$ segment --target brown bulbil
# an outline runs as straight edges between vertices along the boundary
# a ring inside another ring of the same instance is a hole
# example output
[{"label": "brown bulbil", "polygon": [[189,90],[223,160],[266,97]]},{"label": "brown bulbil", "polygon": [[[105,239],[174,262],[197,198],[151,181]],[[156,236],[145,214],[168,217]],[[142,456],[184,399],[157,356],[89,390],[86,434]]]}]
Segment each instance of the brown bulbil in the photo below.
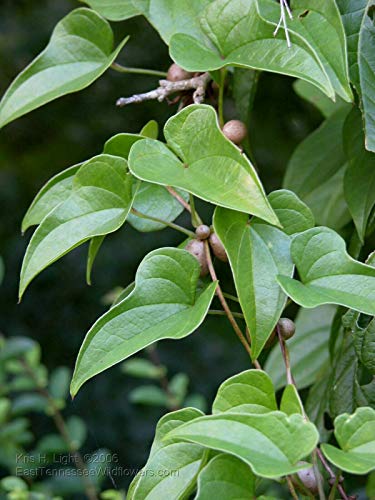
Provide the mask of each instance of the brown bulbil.
[{"label": "brown bulbil", "polygon": [[169,67],[167,75],[167,80],[174,82],[192,78],[194,74],[185,70],[178,65],[174,63]]},{"label": "brown bulbil", "polygon": [[242,121],[238,120],[231,120],[226,122],[222,130],[223,134],[231,141],[235,144],[239,144],[246,138],[247,134],[247,130],[246,126]]},{"label": "brown bulbil", "polygon": [[228,258],[227,254],[223,245],[216,234],[217,233],[212,233],[209,238],[209,242],[215,256],[220,260],[224,262],[228,262]]},{"label": "brown bulbil", "polygon": [[294,322],[288,318],[281,318],[278,322],[278,327],[280,334],[284,341],[288,340],[294,336],[296,328]]},{"label": "brown bulbil", "polygon": [[207,275],[209,271],[205,251],[205,245],[203,241],[194,239],[194,240],[189,241],[185,248],[185,250],[192,254],[198,261],[200,265],[201,269],[200,276],[202,277]]},{"label": "brown bulbil", "polygon": [[[312,493],[317,493],[318,491],[318,485],[316,476],[313,467],[309,467],[311,468],[304,469],[297,472],[297,474],[300,480],[305,487]],[[304,464],[308,464],[305,462],[299,462],[300,465]]]},{"label": "brown bulbil", "polygon": [[196,235],[199,240],[204,240],[208,239],[211,233],[210,227],[206,225],[202,224],[197,227],[195,231]]}]

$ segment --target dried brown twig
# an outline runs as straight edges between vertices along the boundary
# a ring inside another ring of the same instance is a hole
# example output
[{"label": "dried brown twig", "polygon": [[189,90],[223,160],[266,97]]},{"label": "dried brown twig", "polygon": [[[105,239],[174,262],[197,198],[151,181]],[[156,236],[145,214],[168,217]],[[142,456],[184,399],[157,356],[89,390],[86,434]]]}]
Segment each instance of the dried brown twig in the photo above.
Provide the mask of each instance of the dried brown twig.
[{"label": "dried brown twig", "polygon": [[157,100],[160,102],[164,101],[169,96],[177,92],[181,92],[194,89],[193,98],[194,103],[201,104],[204,100],[207,86],[213,77],[207,72],[189,79],[177,81],[175,82],[163,79],[159,81],[159,87],[146,93],[136,94],[130,97],[120,97],[115,104],[120,107],[135,103],[139,103],[150,100]]}]

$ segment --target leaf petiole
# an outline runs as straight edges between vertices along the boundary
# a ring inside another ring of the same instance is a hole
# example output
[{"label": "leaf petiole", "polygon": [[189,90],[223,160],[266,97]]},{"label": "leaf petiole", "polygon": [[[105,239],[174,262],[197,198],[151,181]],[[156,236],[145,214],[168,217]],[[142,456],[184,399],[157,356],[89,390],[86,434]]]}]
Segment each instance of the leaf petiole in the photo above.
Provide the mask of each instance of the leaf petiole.
[{"label": "leaf petiole", "polygon": [[112,63],[110,67],[114,70],[120,73],[131,74],[139,74],[158,77],[161,78],[166,78],[167,74],[168,73],[156,70],[140,68],[128,67],[123,66],[118,63],[114,62],[115,63]]},{"label": "leaf petiole", "polygon": [[163,224],[167,226],[184,234],[190,238],[195,238],[195,233],[187,229],[172,222],[166,221],[162,219],[148,215],[144,214],[140,212],[134,208],[131,208],[131,213],[141,218],[146,219]]}]

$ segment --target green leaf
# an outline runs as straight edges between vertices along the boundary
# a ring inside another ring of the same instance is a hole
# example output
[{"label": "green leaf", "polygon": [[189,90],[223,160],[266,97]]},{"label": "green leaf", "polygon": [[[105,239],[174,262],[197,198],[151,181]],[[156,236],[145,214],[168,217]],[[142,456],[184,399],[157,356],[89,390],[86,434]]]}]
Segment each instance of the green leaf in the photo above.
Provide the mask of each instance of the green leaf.
[{"label": "green leaf", "polygon": [[141,129],[140,134],[140,135],[153,139],[157,139],[159,134],[159,127],[158,122],[154,120],[149,120],[151,121],[147,122],[145,126]]},{"label": "green leaf", "polygon": [[361,94],[366,136],[365,142],[366,148],[370,151],[375,152],[375,61],[374,57],[375,47],[375,36],[374,13],[375,4],[373,0],[369,0],[366,9],[361,26],[359,38],[358,58]]},{"label": "green leaf", "polygon": [[179,427],[167,434],[168,438],[191,442],[233,455],[247,463],[256,475],[263,477],[275,478],[293,473],[306,467],[306,465],[299,465],[298,461],[310,454],[318,442],[318,434],[314,425],[304,420],[301,415],[293,415],[289,417],[280,412],[273,412],[262,414],[240,414],[227,412],[217,415],[200,417]]},{"label": "green leaf", "polygon": [[[161,219],[171,223],[183,212],[184,208],[179,201],[174,198],[163,186],[146,182],[141,182],[134,199],[133,208],[142,214]],[[139,231],[144,232],[158,231],[167,227],[165,224],[145,219],[134,214],[130,213],[128,217],[128,221],[133,227]],[[177,189],[178,194],[187,201],[189,197],[188,193]],[[138,182],[136,179],[133,185],[135,189]]]},{"label": "green leaf", "polygon": [[[296,333],[288,342],[288,347],[293,375],[299,389],[305,388],[314,382],[319,372],[329,358],[328,345],[331,324],[335,313],[336,308],[329,305],[325,305],[314,309],[300,309],[295,320],[296,329]],[[285,365],[281,353],[279,345],[275,345],[267,359],[264,369],[271,377],[277,390],[286,384]]]},{"label": "green leaf", "polygon": [[95,236],[97,237],[92,238],[89,244],[89,248],[88,255],[86,271],[86,281],[88,285],[91,285],[91,275],[94,262],[97,255],[101,247],[104,240],[105,236]]},{"label": "green leaf", "polygon": [[219,127],[215,110],[208,105],[190,105],[168,120],[164,130],[168,146],[158,141],[146,139],[133,145],[129,157],[129,168],[136,177],[157,184],[174,186],[185,190],[207,201],[236,210],[252,213],[273,224],[278,224],[277,218],[270,206],[258,177],[252,165],[236,146],[226,139]]},{"label": "green leaf", "polygon": [[271,192],[268,196],[269,201],[279,220],[282,226],[283,232],[289,235],[293,235],[311,228],[314,227],[315,223],[314,217],[311,211],[306,204],[301,201],[295,193],[286,189],[282,189]]},{"label": "green leaf", "polygon": [[336,4],[335,0],[292,0],[291,5],[293,11],[294,19],[290,24],[292,29],[294,29],[310,43],[314,48],[328,75],[336,94],[346,101],[353,101],[353,96],[349,81],[349,73],[347,57],[346,37],[339,10]]},{"label": "green leaf", "polygon": [[56,207],[50,214],[45,217],[31,239],[25,255],[21,271],[20,288],[20,299],[28,285],[42,270],[79,245],[96,236],[100,236],[116,231],[125,221],[132,204],[131,177],[127,172],[127,166],[125,160],[107,155],[100,155],[86,162],[75,175],[71,195],[66,201]]},{"label": "green leaf", "polygon": [[[361,385],[360,380],[361,372],[353,342],[352,332],[346,328],[341,345],[337,350],[332,364],[332,368],[330,377],[329,400],[329,413],[331,417],[335,417],[345,412],[351,413],[361,406],[371,406],[375,401],[374,395],[375,381],[373,380],[368,385]],[[356,315],[355,311],[350,311],[350,314]],[[346,397],[349,393],[352,397]]]},{"label": "green leaf", "polygon": [[119,133],[107,140],[104,146],[103,153],[105,154],[122,157],[127,160],[132,146],[134,144],[138,141],[143,140],[145,136],[138,134],[123,133]]},{"label": "green leaf", "polygon": [[141,263],[136,276],[136,285],[134,291],[121,302],[106,313],[96,322],[86,336],[79,352],[71,386],[71,392],[74,397],[82,385],[92,377],[160,339],[170,338],[177,339],[182,338],[193,332],[203,321],[215,292],[216,284],[212,283],[204,288],[198,295],[196,291],[200,270],[199,262],[187,251],[171,248],[164,248],[149,253]]},{"label": "green leaf", "polygon": [[294,192],[309,206],[313,213],[317,223],[327,225],[335,229],[340,229],[351,219],[344,199],[343,180],[347,159],[344,151],[343,138],[343,132],[344,124],[350,108],[348,106],[344,106],[331,115],[322,125],[297,146],[289,162],[283,183],[284,187]]},{"label": "green leaf", "polygon": [[88,4],[109,20],[117,21],[124,20],[137,15],[143,14],[147,19],[159,33],[167,45],[171,37],[175,33],[187,33],[198,36],[200,35],[199,19],[201,11],[209,4],[211,0],[84,0]]},{"label": "green leaf", "polygon": [[329,461],[340,469],[353,474],[366,474],[375,468],[375,410],[368,407],[363,407],[357,409],[353,415],[343,414],[339,416],[335,419],[335,437],[341,449],[329,444],[322,444],[322,451]]},{"label": "green leaf", "polygon": [[82,419],[78,417],[73,415],[67,420],[66,425],[67,429],[72,445],[75,449],[79,449],[83,444],[86,439],[87,431],[85,423]]},{"label": "green leaf", "polygon": [[58,23],[46,48],[26,69],[17,76],[3,97],[0,106],[0,127],[33,110],[61,96],[78,91],[88,86],[99,77],[112,63],[126,42],[127,38],[113,52],[113,33],[108,23],[93,11],[85,8],[81,8],[73,11]]},{"label": "green leaf", "polygon": [[366,488],[366,493],[368,497],[370,499],[375,497],[375,472],[372,472],[369,476],[367,481]]},{"label": "green leaf", "polygon": [[249,124],[250,116],[252,110],[258,83],[260,73],[258,71],[240,68],[234,68],[233,77],[233,96],[237,112],[240,119],[246,124]]},{"label": "green leaf", "polygon": [[341,13],[343,24],[346,32],[348,52],[349,70],[350,78],[356,89],[360,91],[359,82],[358,52],[359,34],[363,18],[368,0],[335,0]]},{"label": "green leaf", "polygon": [[215,399],[213,403],[212,412],[214,414],[231,411],[237,413],[266,413],[277,410],[277,406],[275,396],[275,390],[271,380],[267,373],[260,370],[249,370],[231,377],[223,382],[219,388]]},{"label": "green leaf", "polygon": [[150,500],[160,498],[182,499],[188,497],[190,491],[194,485],[199,471],[204,462],[204,449],[200,446],[188,443],[182,443],[168,437],[167,434],[187,422],[192,421],[202,415],[201,411],[191,408],[188,408],[170,413],[161,418],[157,425],[154,441],[152,445],[149,458],[145,466],[135,478],[132,483],[128,492],[127,499],[132,500]]},{"label": "green leaf", "polygon": [[169,383],[168,389],[172,396],[176,401],[178,406],[180,406],[184,400],[187,394],[189,382],[189,377],[184,373],[178,373],[173,376]]},{"label": "green leaf", "polygon": [[216,500],[253,500],[255,497],[255,477],[247,465],[238,459],[230,455],[224,454],[220,454],[213,458],[204,468],[200,473],[198,477],[198,488],[195,500],[212,500],[213,497]]},{"label": "green leaf", "polygon": [[303,415],[303,406],[299,395],[295,386],[293,385],[287,385],[284,390],[280,404],[280,411],[288,415],[297,414]]},{"label": "green leaf", "polygon": [[325,414],[329,414],[330,384],[330,368],[328,362],[323,369],[320,371],[309,391],[307,399],[305,403],[305,410],[310,420],[316,425],[320,435],[321,442],[328,441],[332,431],[328,431],[325,426]]},{"label": "green leaf", "polygon": [[132,390],[129,394],[129,399],[132,403],[136,404],[140,404],[149,406],[166,407],[168,406],[168,397],[166,393],[159,387],[152,385],[144,385]]},{"label": "green leaf", "polygon": [[50,179],[41,189],[33,201],[24,217],[22,224],[22,231],[23,233],[30,227],[34,225],[39,225],[48,214],[60,204],[68,198],[72,190],[74,176],[78,171],[82,164],[77,164],[59,173]]},{"label": "green leaf", "polygon": [[35,393],[26,393],[15,397],[12,403],[12,414],[15,416],[23,415],[32,412],[43,412],[47,409],[48,401],[45,396]]},{"label": "green leaf", "polygon": [[365,328],[360,327],[357,322],[356,327],[353,332],[352,330],[353,336],[354,346],[358,357],[364,366],[375,376],[375,318],[373,318],[368,324]]},{"label": "green leaf", "polygon": [[124,374],[134,377],[151,379],[158,380],[162,377],[165,376],[167,371],[165,366],[162,365],[158,366],[147,360],[148,359],[134,357],[126,361],[121,365],[121,369]]},{"label": "green leaf", "polygon": [[125,20],[134,16],[141,15],[146,7],[149,0],[84,0],[87,4],[103,16],[111,21],[116,21]]},{"label": "green leaf", "polygon": [[[142,214],[152,216],[170,222],[174,220],[181,214],[184,209],[182,205],[162,186],[145,182],[140,183],[138,180],[134,179],[133,184],[133,190],[136,191],[133,207]],[[142,130],[140,135],[122,133],[116,135],[107,141],[104,148],[104,153],[123,157],[127,160],[131,148],[133,144],[142,139],[148,134],[156,138],[157,132],[156,122],[151,122],[144,127],[150,126],[149,130]],[[137,231],[145,232],[157,231],[168,227],[164,224],[142,218],[130,213],[128,217],[128,221]],[[188,194],[179,190],[178,192],[184,200],[188,200]]]},{"label": "green leaf", "polygon": [[[284,31],[280,30],[277,37],[273,36],[280,14],[280,9],[276,3],[263,0],[250,0],[245,3],[240,0],[216,0],[207,7],[202,16],[201,22],[204,33],[200,36],[194,36],[178,33],[171,38],[170,45],[171,56],[178,64],[191,71],[200,71],[215,70],[228,65],[238,66],[284,74],[306,80],[315,85],[330,97],[334,99],[334,89],[348,101],[352,98],[347,76],[346,54],[344,33],[339,14],[333,0],[322,2],[309,2],[310,15],[303,17],[295,15],[293,21],[288,20],[288,24],[292,47],[288,48]],[[306,7],[299,9],[297,4],[297,12],[301,13]]]},{"label": "green leaf", "polygon": [[347,203],[355,224],[360,240],[363,243],[365,237],[368,219],[375,204],[375,154],[366,151],[364,147],[364,135],[362,125],[361,115],[359,111],[354,109],[349,115],[345,123],[344,132],[344,141],[346,145],[346,152],[349,164],[344,177],[344,192]]},{"label": "green leaf", "polygon": [[15,491],[19,492],[22,491],[27,491],[28,489],[27,483],[20,478],[15,476],[6,476],[1,479],[0,484],[2,488],[6,491],[11,492],[14,494]]},{"label": "green leaf", "polygon": [[290,238],[280,230],[265,224],[249,222],[247,215],[242,213],[221,208],[217,208],[214,217],[214,225],[215,231],[226,249],[233,274],[238,297],[249,329],[252,343],[252,355],[254,360],[258,357],[281,315],[286,303],[286,296],[282,291],[276,279],[279,274],[283,274],[292,276],[294,267],[290,255]]},{"label": "green leaf", "polygon": [[68,396],[69,390],[69,386],[71,375],[70,369],[64,366],[62,366],[54,369],[50,376],[49,383],[49,392],[53,398],[58,399],[64,399]]},{"label": "green leaf", "polygon": [[371,315],[375,315],[375,268],[356,261],[347,254],[344,240],[336,233],[328,228],[318,227],[299,234],[294,238],[291,247],[292,257],[298,270],[301,281],[294,280],[286,276],[279,276],[278,280],[285,292],[296,302],[304,307],[310,308],[329,303],[341,305]]},{"label": "green leaf", "polygon": [[303,99],[309,102],[317,108],[326,119],[337,111],[339,107],[345,105],[344,101],[340,97],[336,96],[336,102],[334,102],[323,93],[316,87],[308,82],[302,80],[298,80],[293,83],[293,88],[297,95]]}]

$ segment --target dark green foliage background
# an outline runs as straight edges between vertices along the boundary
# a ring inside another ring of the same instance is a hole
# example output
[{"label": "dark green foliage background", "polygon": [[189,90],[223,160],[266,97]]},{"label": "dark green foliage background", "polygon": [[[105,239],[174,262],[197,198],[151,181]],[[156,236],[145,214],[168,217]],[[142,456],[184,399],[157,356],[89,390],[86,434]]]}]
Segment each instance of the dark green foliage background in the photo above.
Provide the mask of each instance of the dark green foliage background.
[{"label": "dark green foliage background", "polygon": [[[85,268],[86,246],[79,248],[45,271],[27,292],[21,305],[16,305],[18,277],[22,259],[31,231],[22,238],[19,230],[22,218],[29,204],[43,183],[60,170],[100,153],[104,142],[117,132],[138,132],[149,119],[154,118],[162,125],[175,108],[152,102],[119,110],[113,105],[117,97],[149,90],[158,84],[154,77],[122,75],[110,71],[85,91],[62,98],[5,127],[0,134],[0,254],[5,260],[6,274],[0,290],[0,331],[7,336],[28,336],[41,342],[44,362],[50,369],[64,364],[72,369],[85,332],[106,308],[101,299],[114,286],[125,286],[133,280],[136,269],[143,256],[153,248],[180,243],[181,237],[169,229],[148,235],[135,232],[128,224],[106,240],[95,263],[92,288],[85,285]],[[104,446],[119,455],[119,463],[122,467],[137,468],[145,462],[156,423],[162,411],[131,405],[128,400],[129,390],[143,382],[127,378],[115,367],[89,382],[74,401],[67,406],[66,414],[73,413],[83,417],[90,432],[84,452]],[[293,92],[291,79],[265,73],[259,82],[252,122],[249,127],[254,156],[267,191],[280,187],[286,163],[296,145],[319,124],[322,118],[318,112],[300,99]],[[171,375],[183,370],[191,379],[190,390],[203,393],[210,403],[218,386],[225,378],[248,367],[246,356],[225,319],[209,318],[197,333],[179,342],[165,341],[159,345],[160,358],[168,365]],[[57,21],[80,4],[69,0],[19,1],[3,0],[0,9],[0,95],[4,92],[13,78],[46,44]],[[118,60],[121,64],[166,70],[170,63],[166,47],[143,17],[112,25],[119,40],[125,33],[132,36]],[[33,430],[37,436],[45,432],[48,420],[38,415],[33,421]],[[226,111],[227,118],[235,117],[235,111],[229,100]],[[200,207],[209,222],[210,206]],[[118,486],[124,486],[130,478],[118,479]],[[218,266],[218,271],[225,274],[225,266]]]}]

